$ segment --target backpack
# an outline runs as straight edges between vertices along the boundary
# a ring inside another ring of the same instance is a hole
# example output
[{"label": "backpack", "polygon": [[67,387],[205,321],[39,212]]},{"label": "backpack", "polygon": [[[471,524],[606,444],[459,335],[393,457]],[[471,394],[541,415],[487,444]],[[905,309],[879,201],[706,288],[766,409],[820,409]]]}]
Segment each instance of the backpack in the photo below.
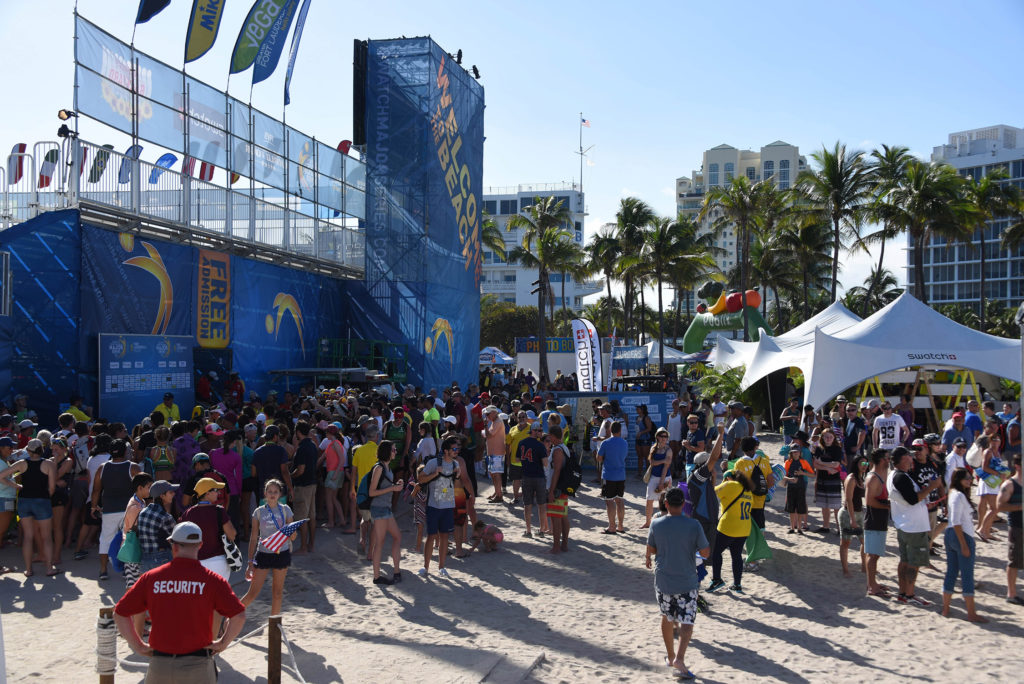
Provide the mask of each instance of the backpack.
[{"label": "backpack", "polygon": [[756,496],[763,496],[767,495],[769,489],[767,480],[758,463],[759,459],[757,460],[751,471],[752,494]]},{"label": "backpack", "polygon": [[356,498],[357,508],[361,510],[370,510],[371,498],[369,494],[369,489],[371,478],[375,468],[382,467],[378,461],[361,479],[357,489]]},{"label": "backpack", "polygon": [[559,474],[559,478],[556,488],[564,494],[575,497],[580,487],[582,480],[582,467],[581,458],[573,454],[563,445],[559,445],[554,448],[561,448],[565,456],[565,462]]}]

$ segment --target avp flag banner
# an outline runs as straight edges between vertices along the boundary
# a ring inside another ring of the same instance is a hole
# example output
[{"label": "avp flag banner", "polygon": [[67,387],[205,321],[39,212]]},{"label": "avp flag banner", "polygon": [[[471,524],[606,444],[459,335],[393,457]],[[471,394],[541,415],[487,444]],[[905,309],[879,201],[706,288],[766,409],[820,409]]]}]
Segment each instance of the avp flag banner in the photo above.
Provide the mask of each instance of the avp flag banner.
[{"label": "avp flag banner", "polygon": [[187,63],[198,59],[211,49],[217,37],[222,14],[226,0],[194,0],[185,45],[185,62]]},{"label": "avp flag banner", "polygon": [[230,66],[230,74],[243,72],[253,65],[264,41],[275,22],[287,5],[294,5],[295,0],[256,0],[249,12],[243,24],[233,49]]},{"label": "avp flag banner", "polygon": [[602,390],[602,368],[600,356],[600,341],[595,326],[589,320],[578,318],[572,320],[572,329],[576,361],[578,385],[580,391],[586,392]]},{"label": "avp flag banner", "polygon": [[303,4],[300,10],[299,14],[293,34],[289,52],[289,56],[284,87],[284,105],[290,104],[290,84],[297,55],[298,49],[311,0],[304,0]]}]

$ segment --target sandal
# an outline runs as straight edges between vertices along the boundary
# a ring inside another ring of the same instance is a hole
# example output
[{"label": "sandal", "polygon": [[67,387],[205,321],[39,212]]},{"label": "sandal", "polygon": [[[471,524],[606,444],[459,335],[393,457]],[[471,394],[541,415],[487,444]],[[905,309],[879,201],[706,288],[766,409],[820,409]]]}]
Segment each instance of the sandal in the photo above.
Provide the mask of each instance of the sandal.
[{"label": "sandal", "polygon": [[610,535],[617,534],[617,531],[613,529],[604,529],[603,531],[602,529],[602,534],[606,534]]},{"label": "sandal", "polygon": [[396,584],[401,582],[402,581],[402,577],[401,572],[395,572],[392,577],[392,583]]}]

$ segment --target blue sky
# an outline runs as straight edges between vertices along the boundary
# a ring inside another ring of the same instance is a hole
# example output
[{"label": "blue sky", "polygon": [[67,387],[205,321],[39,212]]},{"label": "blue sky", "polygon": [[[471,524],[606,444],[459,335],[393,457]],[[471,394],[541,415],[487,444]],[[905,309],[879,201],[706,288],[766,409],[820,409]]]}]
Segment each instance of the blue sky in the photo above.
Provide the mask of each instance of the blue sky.
[{"label": "blue sky", "polygon": [[[778,138],[799,146],[805,155],[837,140],[867,151],[881,143],[900,144],[925,157],[953,131],[995,124],[1024,125],[1020,66],[1024,32],[1024,3],[1018,0],[859,2],[524,2],[356,2],[313,0],[293,80],[288,123],[329,143],[351,136],[351,81],[352,39],[430,35],[448,51],[464,50],[464,65],[478,65],[487,97],[484,187],[577,180],[579,111],[593,123],[583,134],[595,165],[585,169],[588,235],[613,217],[621,196],[638,195],[666,215],[674,214],[674,179],[700,167],[702,151],[721,143],[755,149]],[[57,109],[72,104],[72,0],[1,0],[0,44],[8,61],[4,72],[5,106],[0,111],[0,147],[55,138]],[[190,0],[173,0],[167,10],[137,29],[136,46],[173,65],[180,65]],[[251,1],[229,0],[217,45],[188,72],[218,88],[224,87],[231,48]],[[131,37],[135,0],[79,0],[79,12],[124,40]],[[275,75],[255,88],[252,103],[272,115],[280,115],[284,62]],[[844,284],[856,284],[866,276],[867,257],[844,259]],[[233,77],[231,94],[246,100],[250,74]],[[891,250],[888,264],[903,280],[903,251]],[[82,122],[85,139],[103,137],[99,123]]]}]

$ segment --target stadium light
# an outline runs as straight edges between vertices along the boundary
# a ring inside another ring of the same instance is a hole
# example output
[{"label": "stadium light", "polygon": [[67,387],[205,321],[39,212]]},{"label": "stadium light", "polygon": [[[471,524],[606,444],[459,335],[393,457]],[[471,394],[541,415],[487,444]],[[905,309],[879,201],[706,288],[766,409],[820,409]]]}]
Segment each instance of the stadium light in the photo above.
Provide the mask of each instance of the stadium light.
[{"label": "stadium light", "polygon": [[60,120],[65,121],[78,116],[73,110],[67,109],[62,109],[58,111],[57,115]]},{"label": "stadium light", "polygon": [[59,128],[57,132],[57,136],[62,139],[67,138],[75,138],[77,137],[74,131],[71,130],[66,124],[62,124]]}]

